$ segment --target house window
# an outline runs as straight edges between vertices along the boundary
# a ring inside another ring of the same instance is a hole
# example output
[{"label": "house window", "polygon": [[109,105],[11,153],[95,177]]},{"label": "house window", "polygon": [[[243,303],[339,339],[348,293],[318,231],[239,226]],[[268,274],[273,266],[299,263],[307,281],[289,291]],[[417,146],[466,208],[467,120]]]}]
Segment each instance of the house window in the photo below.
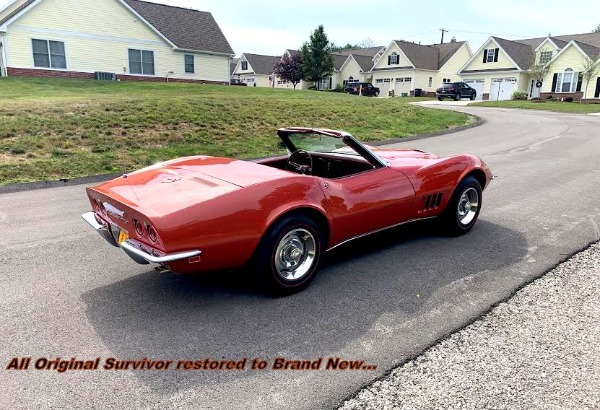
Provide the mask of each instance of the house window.
[{"label": "house window", "polygon": [[397,83],[403,82],[405,80],[402,78],[396,78],[395,81]]},{"label": "house window", "polygon": [[499,48],[494,48],[496,49],[485,49],[483,53],[483,63],[499,62],[498,61]]},{"label": "house window", "polygon": [[185,73],[189,73],[193,74],[195,72],[194,61],[194,55],[186,55],[184,56],[185,62]]},{"label": "house window", "polygon": [[390,83],[392,82],[392,78],[384,78],[383,81],[385,83]]},{"label": "house window", "polygon": [[541,51],[540,54],[539,62],[541,65],[545,65],[546,64],[552,59],[552,55],[553,55],[552,51]]},{"label": "house window", "polygon": [[129,59],[129,70],[131,74],[154,75],[155,73],[154,56],[154,52],[146,50],[128,49]]},{"label": "house window", "polygon": [[383,83],[383,79],[376,79],[376,84],[382,84]]},{"label": "house window", "polygon": [[569,93],[578,91],[580,88],[579,76],[577,72],[574,72],[571,68],[567,68],[564,72],[560,73],[555,73],[554,78],[554,85],[552,88],[553,92],[560,92]]},{"label": "house window", "polygon": [[397,53],[393,52],[388,58],[388,65],[398,65],[399,63],[399,57]]},{"label": "house window", "polygon": [[41,67],[62,69],[66,69],[66,59],[64,42],[44,40],[32,39],[32,45],[34,64],[35,67]]},{"label": "house window", "polygon": [[404,82],[411,82],[412,80],[412,78],[410,77],[405,77],[404,80]]},{"label": "house window", "polygon": [[241,70],[248,70],[248,62],[246,61],[242,61],[241,64]]},{"label": "house window", "polygon": [[443,83],[450,83],[451,81],[451,79],[449,78],[444,78],[443,81]]},{"label": "house window", "polygon": [[344,86],[346,86],[346,85],[359,82],[359,80],[358,79],[354,79],[351,75],[348,80],[344,80],[343,83]]},{"label": "house window", "polygon": [[432,77],[429,77],[428,82],[428,87],[432,87],[432,83],[433,79]]}]

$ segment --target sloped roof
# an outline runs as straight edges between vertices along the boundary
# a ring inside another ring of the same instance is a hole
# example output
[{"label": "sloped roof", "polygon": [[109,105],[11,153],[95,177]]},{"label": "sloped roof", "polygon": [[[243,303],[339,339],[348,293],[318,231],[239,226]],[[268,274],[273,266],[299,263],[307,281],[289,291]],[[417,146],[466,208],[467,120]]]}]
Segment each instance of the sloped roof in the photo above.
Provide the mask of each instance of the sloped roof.
[{"label": "sloped roof", "polygon": [[164,5],[137,0],[122,0],[127,4],[179,48],[196,51],[204,51],[227,54],[234,54],[231,47],[211,13],[197,10]]},{"label": "sloped roof", "polygon": [[[577,34],[554,36],[549,37],[556,43],[556,45],[562,48],[569,42],[573,40],[582,43],[590,45],[594,47],[600,48],[600,33],[584,33],[580,34]],[[520,39],[514,41],[530,45],[534,49],[538,47],[547,37],[538,37],[540,38]]]},{"label": "sloped roof", "polygon": [[595,60],[596,59],[600,56],[600,49],[591,45],[579,42],[580,41],[574,41],[574,43],[578,45],[588,56],[589,57]]},{"label": "sloped roof", "polygon": [[352,56],[358,64],[360,66],[361,70],[365,72],[370,70],[373,66],[373,60],[371,56],[367,56],[352,54]]},{"label": "sloped roof", "polygon": [[349,57],[348,55],[340,54],[336,53],[332,53],[333,58],[334,62],[334,69],[339,71],[345,62]]},{"label": "sloped roof", "polygon": [[230,60],[230,75],[233,75],[233,73],[237,64],[239,60],[239,58],[234,58]]},{"label": "sloped roof", "polygon": [[423,45],[396,39],[395,42],[402,51],[415,67],[420,69],[439,70],[458,50],[465,42],[459,42],[439,44]]},{"label": "sloped roof", "polygon": [[382,46],[377,46],[375,47],[363,48],[347,49],[341,50],[337,52],[337,53],[345,55],[349,55],[351,54],[353,55],[368,56],[372,58],[382,49],[386,47]]},{"label": "sloped roof", "polygon": [[[36,0],[26,0],[21,6],[17,7],[14,11],[10,13],[4,18],[0,20],[0,26],[4,25],[3,24],[11,19],[25,9],[35,1]],[[7,5],[7,8],[10,4],[14,4],[12,3],[11,3]]]},{"label": "sloped roof", "polygon": [[261,74],[268,75],[272,74],[274,70],[274,66],[281,60],[281,56],[273,56],[244,53],[243,55],[246,59],[254,71],[255,74]]},{"label": "sloped roof", "polygon": [[498,44],[513,60],[517,64],[519,68],[525,70],[529,68],[533,63],[534,51],[534,47],[528,45],[521,42],[512,41],[497,37],[492,37]]}]

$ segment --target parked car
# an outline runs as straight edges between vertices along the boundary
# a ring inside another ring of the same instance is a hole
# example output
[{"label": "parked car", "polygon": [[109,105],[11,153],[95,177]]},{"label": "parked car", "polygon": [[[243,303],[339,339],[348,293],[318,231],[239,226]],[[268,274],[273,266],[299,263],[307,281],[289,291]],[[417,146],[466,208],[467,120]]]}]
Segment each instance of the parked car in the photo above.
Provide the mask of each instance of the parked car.
[{"label": "parked car", "polygon": [[247,86],[247,84],[238,79],[230,79],[230,85],[245,86]]},{"label": "parked car", "polygon": [[350,94],[368,96],[373,96],[377,97],[380,93],[380,89],[374,86],[370,83],[362,82],[352,83],[348,84],[344,89],[345,92]]},{"label": "parked car", "polygon": [[446,97],[452,98],[456,101],[458,101],[462,98],[468,98],[474,101],[477,95],[476,90],[471,87],[463,82],[454,82],[452,83],[445,83],[441,85],[436,91],[436,96],[440,102]]},{"label": "parked car", "polygon": [[492,179],[492,172],[481,159],[471,155],[460,155],[444,158],[419,150],[374,148],[363,144],[345,131],[305,128],[282,128],[277,133],[286,151],[281,155],[255,160],[242,160],[205,156],[194,156],[171,160],[130,173],[87,189],[92,211],[81,216],[114,247],[119,247],[135,261],[142,264],[157,263],[172,271],[183,274],[243,267],[250,268],[264,287],[278,294],[289,294],[305,288],[313,279],[324,253],[356,238],[413,221],[434,218],[449,232],[456,235],[465,234],[473,227],[481,210],[482,192]]}]

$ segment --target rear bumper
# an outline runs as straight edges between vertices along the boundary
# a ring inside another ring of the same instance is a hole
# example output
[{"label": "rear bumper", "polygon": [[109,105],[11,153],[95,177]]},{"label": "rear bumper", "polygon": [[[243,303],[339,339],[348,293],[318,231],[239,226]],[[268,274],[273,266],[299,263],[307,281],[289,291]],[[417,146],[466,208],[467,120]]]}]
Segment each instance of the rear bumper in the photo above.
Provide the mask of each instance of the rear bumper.
[{"label": "rear bumper", "polygon": [[137,247],[131,240],[127,240],[118,245],[116,240],[109,226],[103,221],[99,221],[93,212],[87,212],[82,215],[82,218],[104,238],[109,243],[113,246],[119,247],[131,258],[138,263],[143,264],[153,263],[164,264],[180,260],[199,256],[201,254],[201,250],[192,250],[158,256],[150,253]]}]

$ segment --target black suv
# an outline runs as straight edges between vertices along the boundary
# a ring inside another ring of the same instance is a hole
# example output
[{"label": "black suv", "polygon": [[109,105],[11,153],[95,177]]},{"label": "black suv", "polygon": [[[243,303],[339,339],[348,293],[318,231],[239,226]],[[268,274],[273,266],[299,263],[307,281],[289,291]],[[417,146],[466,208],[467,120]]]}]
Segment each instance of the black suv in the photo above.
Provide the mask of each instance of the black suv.
[{"label": "black suv", "polygon": [[355,83],[350,83],[344,88],[344,92],[352,94],[359,95],[360,92],[364,96],[378,96],[380,92],[379,88],[375,87],[370,83],[360,82]]},{"label": "black suv", "polygon": [[440,86],[436,91],[436,96],[439,101],[443,101],[444,97],[448,97],[452,98],[456,101],[458,101],[462,98],[470,98],[470,100],[475,100],[477,94],[475,89],[463,82],[454,82],[452,83],[445,83]]}]

